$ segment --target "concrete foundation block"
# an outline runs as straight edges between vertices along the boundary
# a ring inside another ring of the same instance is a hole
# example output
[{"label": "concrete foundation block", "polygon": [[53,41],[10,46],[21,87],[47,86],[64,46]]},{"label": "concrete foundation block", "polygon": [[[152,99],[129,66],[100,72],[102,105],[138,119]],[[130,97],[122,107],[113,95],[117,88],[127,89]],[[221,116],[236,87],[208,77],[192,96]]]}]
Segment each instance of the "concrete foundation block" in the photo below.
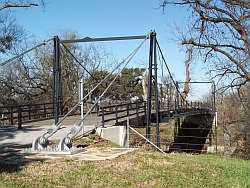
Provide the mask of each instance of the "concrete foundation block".
[{"label": "concrete foundation block", "polygon": [[103,128],[99,127],[97,128],[97,132],[99,135],[101,137],[105,139],[115,143],[123,147],[129,147],[129,134],[128,134],[125,126],[111,126],[113,127],[109,127]]}]

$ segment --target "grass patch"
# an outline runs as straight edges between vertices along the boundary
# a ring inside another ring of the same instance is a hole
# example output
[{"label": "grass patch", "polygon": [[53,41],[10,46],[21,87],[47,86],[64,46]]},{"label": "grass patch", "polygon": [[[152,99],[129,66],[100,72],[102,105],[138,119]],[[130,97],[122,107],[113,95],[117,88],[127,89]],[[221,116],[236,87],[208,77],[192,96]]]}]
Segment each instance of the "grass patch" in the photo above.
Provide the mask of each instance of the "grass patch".
[{"label": "grass patch", "polygon": [[98,161],[86,161],[64,160],[49,162],[46,161],[42,163],[38,162],[32,163],[19,168],[17,172],[0,172],[0,179],[1,182],[0,187],[250,187],[250,165],[249,161],[236,158],[228,158],[223,156],[209,155],[195,155],[174,153],[170,154],[164,154],[157,152],[153,152],[140,149],[112,160]]}]

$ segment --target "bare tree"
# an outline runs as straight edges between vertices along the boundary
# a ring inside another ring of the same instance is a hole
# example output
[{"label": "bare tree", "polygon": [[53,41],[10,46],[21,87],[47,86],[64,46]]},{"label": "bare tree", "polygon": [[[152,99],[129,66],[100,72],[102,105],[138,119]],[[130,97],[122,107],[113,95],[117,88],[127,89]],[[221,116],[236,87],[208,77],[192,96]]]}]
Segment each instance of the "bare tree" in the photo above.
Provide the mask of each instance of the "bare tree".
[{"label": "bare tree", "polygon": [[15,47],[20,46],[20,45],[24,40],[27,35],[25,30],[19,25],[17,24],[15,16],[12,15],[8,12],[0,12],[0,53],[4,53],[5,54],[9,52],[11,52],[15,53]]},{"label": "bare tree", "polygon": [[[181,45],[187,46],[187,50],[191,46],[193,50],[192,56],[203,61],[208,75],[211,79],[217,80],[219,88],[224,97],[217,100],[217,109],[219,114],[219,120],[222,124],[227,125],[235,121],[239,126],[244,121],[246,128],[243,132],[247,135],[244,139],[246,144],[248,144],[246,148],[249,152],[249,129],[249,98],[250,66],[250,0],[239,0],[235,1],[229,0],[165,0],[161,2],[160,7],[163,8],[166,14],[169,11],[165,10],[170,6],[182,7],[184,11],[188,11],[187,23],[182,27],[175,25],[173,27],[176,38],[174,39],[179,41]],[[236,88],[238,92],[238,95],[235,94]],[[227,90],[232,87],[231,91]],[[236,120],[241,119],[241,122]]]},{"label": "bare tree", "polygon": [[[37,3],[23,0],[16,0],[14,1],[10,0],[0,1],[0,53],[5,53],[5,54],[12,50],[15,46],[19,46],[21,40],[22,42],[27,35],[24,29],[19,25],[18,26],[15,16],[11,13],[14,13],[11,11],[15,8],[28,8],[34,6],[38,6],[38,4]],[[45,5],[43,0],[37,2],[41,3],[44,8]]]},{"label": "bare tree", "polygon": [[[0,93],[1,97],[0,102],[5,105],[30,104],[49,102],[52,100],[52,87],[54,54],[53,53],[53,42],[51,41],[20,57],[1,67],[0,74]],[[76,43],[69,44],[65,43],[60,45],[60,56],[62,85],[63,107],[70,107],[77,102],[78,81],[84,78],[84,88],[90,90],[99,83],[102,78],[99,74],[100,70],[108,70],[116,64],[111,52],[108,52],[104,46],[97,44],[89,44],[83,45]],[[60,39],[72,39],[82,38],[74,31],[65,29],[59,32]],[[38,44],[35,40],[31,46],[37,46]],[[31,47],[26,46],[26,50]]]},{"label": "bare tree", "polygon": [[[0,4],[0,11],[4,10],[5,9],[20,8],[28,8],[34,6],[38,6],[38,3],[34,2],[36,1],[31,2],[27,0],[4,0],[6,1],[1,1]],[[45,4],[43,0],[39,1],[37,2],[40,2],[44,7],[44,3]]]},{"label": "bare tree", "polygon": [[183,45],[193,46],[193,50],[207,65],[208,74],[213,78],[218,78],[218,80],[225,79],[228,83],[224,89],[231,87],[239,87],[250,81],[250,70],[249,66],[250,50],[250,21],[250,1],[246,0],[240,0],[236,1],[228,0],[184,0],[186,1],[181,0],[171,1],[166,0],[161,3],[161,7],[165,9],[170,5],[182,6],[186,6],[188,11],[190,12],[190,23],[187,24],[186,30],[184,28],[177,34]]}]

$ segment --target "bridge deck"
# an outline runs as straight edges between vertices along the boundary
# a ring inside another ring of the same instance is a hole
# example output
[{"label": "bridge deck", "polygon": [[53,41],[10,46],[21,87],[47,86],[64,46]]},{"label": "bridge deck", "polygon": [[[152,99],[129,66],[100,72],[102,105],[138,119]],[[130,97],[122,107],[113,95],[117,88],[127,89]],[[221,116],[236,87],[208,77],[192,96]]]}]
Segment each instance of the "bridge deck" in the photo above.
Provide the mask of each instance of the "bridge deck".
[{"label": "bridge deck", "polygon": [[[17,129],[17,126],[11,125],[0,126],[0,147],[8,145],[19,144],[30,144],[38,137],[44,134],[50,126],[54,124],[54,119],[47,119],[47,120],[32,122],[23,124],[21,131]],[[53,135],[48,140],[53,141],[59,140],[64,137],[65,137],[67,133],[73,125],[79,123],[81,118],[79,114],[74,116],[69,116],[63,121],[61,126],[59,130]],[[167,120],[185,116],[189,115],[206,114],[211,114],[213,111],[205,110],[199,110],[189,110],[185,112],[183,111],[174,111],[176,112],[171,111],[161,112],[162,117],[161,120],[167,119]],[[102,126],[102,117],[98,116],[94,113],[89,115],[84,121],[83,132],[87,132],[95,128],[95,126]],[[106,120],[104,125],[107,127],[112,126],[116,124],[115,114],[108,115],[104,115]],[[125,117],[120,119],[119,118],[119,122],[125,122],[127,118]],[[130,116],[130,119],[136,119],[136,115],[132,115],[134,116]],[[80,136],[82,134],[82,130],[81,132],[76,136]],[[155,111],[153,109],[152,114],[155,114]],[[142,116],[142,114],[139,115]]]},{"label": "bridge deck", "polygon": [[[23,124],[23,128],[20,130],[18,130],[16,125],[8,125],[0,126],[0,147],[8,145],[21,144],[30,144],[38,137],[44,134],[50,126],[54,124],[55,119],[46,119],[48,120],[39,121],[28,123]],[[62,139],[67,133],[72,126],[80,121],[80,116],[78,115],[74,115],[76,116],[70,116],[68,117],[63,121],[61,126],[59,130],[53,135],[48,139],[51,141],[53,141]],[[85,119],[84,124],[84,132],[86,132],[91,130],[96,127],[94,126],[96,125],[100,125],[101,123],[101,118],[96,116],[96,114],[92,114],[94,115],[90,115]],[[78,135],[82,135],[82,131],[78,134]]]}]

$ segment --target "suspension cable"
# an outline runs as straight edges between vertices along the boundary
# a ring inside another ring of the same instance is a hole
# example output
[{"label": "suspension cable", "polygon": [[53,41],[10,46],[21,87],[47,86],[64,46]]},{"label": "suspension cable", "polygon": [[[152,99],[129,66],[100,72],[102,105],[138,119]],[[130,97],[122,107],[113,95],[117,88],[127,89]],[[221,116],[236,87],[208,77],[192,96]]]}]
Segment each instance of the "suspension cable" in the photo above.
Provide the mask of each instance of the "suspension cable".
[{"label": "suspension cable", "polygon": [[166,67],[171,79],[176,87],[176,84],[173,78],[169,68],[164,57],[161,49],[157,40],[156,39],[156,43],[158,47],[158,49],[161,55],[163,61]]},{"label": "suspension cable", "polygon": [[75,56],[64,44],[63,42],[62,44],[63,46],[66,50],[75,60],[90,76],[94,79],[96,80],[94,81],[97,81],[95,77],[85,68]]},{"label": "suspension cable", "polygon": [[174,80],[171,73],[169,68],[164,57],[161,49],[157,40],[156,39],[156,43],[158,47],[160,53],[166,67],[171,79],[172,80],[174,84],[178,94],[180,94],[181,97],[183,101],[185,101],[187,104],[188,105],[190,106],[190,104],[185,100],[184,99],[180,92],[178,86],[177,88],[177,84]]},{"label": "suspension cable", "polygon": [[[131,53],[120,63],[107,75],[88,93],[83,97],[83,99],[78,102],[71,110],[66,113],[64,117],[61,118],[55,126],[61,125],[59,124],[73,111],[87,98],[90,94],[106,80],[113,72],[115,72],[128,58],[129,60],[128,62],[133,58],[136,53],[148,38],[148,36],[146,36],[146,37],[138,47]],[[94,106],[100,101],[96,101],[96,103],[92,106]],[[86,118],[86,115],[83,117]],[[119,75],[118,73],[116,77]],[[92,110],[94,107],[91,109]],[[129,58],[130,56],[130,59]]]},{"label": "suspension cable", "polygon": [[[124,67],[121,69],[120,70],[109,84],[105,90],[103,92],[98,98],[92,106],[92,107],[89,108],[89,109],[83,117],[82,119],[78,124],[78,126],[81,125],[81,124],[84,120],[86,118],[96,105],[101,99],[108,90],[110,88],[117,78],[122,71],[124,69],[134,56],[138,50],[131,56],[131,58],[126,62],[128,63],[125,63]],[[72,136],[73,138],[76,134]]]},{"label": "suspension cable", "polygon": [[49,41],[54,39],[55,38],[50,38],[52,39],[45,40],[40,44],[36,46],[35,46],[28,50],[23,52],[22,53],[17,55],[18,56],[14,56],[13,58],[7,60],[7,61],[0,63],[0,67],[5,65],[10,62],[20,57],[33,50],[43,45],[46,45],[47,41],[48,43]]}]

